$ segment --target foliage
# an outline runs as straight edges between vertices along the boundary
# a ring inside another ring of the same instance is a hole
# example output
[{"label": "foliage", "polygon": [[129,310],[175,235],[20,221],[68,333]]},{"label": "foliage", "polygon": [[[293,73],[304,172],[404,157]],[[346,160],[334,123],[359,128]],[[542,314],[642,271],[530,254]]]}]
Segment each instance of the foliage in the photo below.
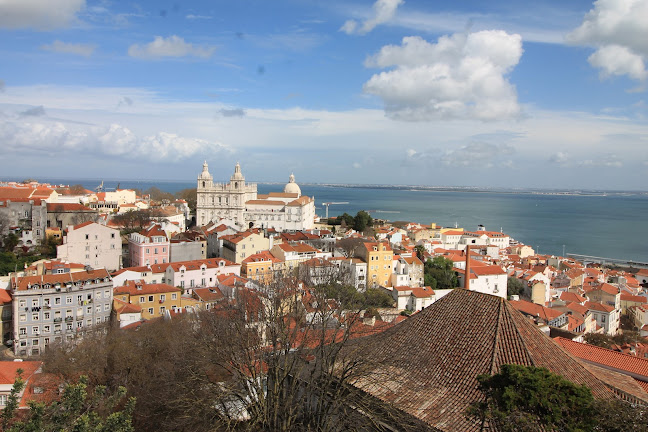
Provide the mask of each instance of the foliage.
[{"label": "foliage", "polygon": [[197,202],[197,188],[188,188],[182,190],[175,193],[175,197],[178,199],[182,199],[186,201],[188,205],[191,212],[195,214]]},{"label": "foliage", "polygon": [[6,431],[19,405],[20,400],[19,397],[25,386],[25,382],[22,378],[23,369],[18,368],[16,372],[17,375],[9,395],[8,395],[5,407],[0,415],[1,426],[3,431]]},{"label": "foliage", "polygon": [[453,265],[453,261],[442,256],[438,256],[425,262],[424,269],[424,282],[426,286],[429,286],[433,289],[450,289],[458,287],[458,279]]},{"label": "foliage", "polygon": [[319,291],[328,299],[334,299],[340,303],[344,309],[348,309],[368,307],[381,308],[392,307],[394,302],[392,296],[381,290],[373,288],[368,288],[363,292],[359,292],[352,285],[332,284],[319,287]]},{"label": "foliage", "polygon": [[479,387],[485,397],[484,401],[473,403],[468,411],[469,415],[495,427],[496,430],[507,431],[524,431],[549,430],[576,431],[591,430],[596,423],[590,411],[594,400],[590,390],[585,386],[579,386],[544,368],[506,364],[501,367],[499,374],[478,376]]},{"label": "foliage", "polygon": [[5,235],[2,240],[3,250],[6,252],[13,252],[20,240],[18,236],[17,235],[13,233],[8,233],[10,234]]},{"label": "foliage", "polygon": [[508,277],[507,284],[507,294],[509,297],[513,295],[523,295],[525,290],[523,282],[519,279],[515,277]]},{"label": "foliage", "polygon": [[343,254],[347,257],[351,257],[355,256],[358,250],[364,243],[363,239],[349,237],[349,238],[340,239],[336,243],[336,248],[342,251]]},{"label": "foliage", "polygon": [[40,246],[41,256],[48,258],[56,258],[57,254],[57,246],[62,244],[62,238],[56,238],[53,236],[48,236],[45,240]]},{"label": "foliage", "polygon": [[32,262],[45,258],[39,255],[34,255],[18,256],[11,252],[0,252],[0,276],[7,275],[11,272],[18,270],[22,270],[25,266],[29,266]]},{"label": "foliage", "polygon": [[121,214],[117,214],[112,217],[112,221],[119,226],[123,227],[122,231],[127,232],[132,232],[148,225],[158,213],[154,210],[148,209],[140,209],[142,210],[128,211]]},{"label": "foliage", "polygon": [[142,192],[143,195],[149,195],[151,200],[159,202],[165,200],[169,201],[173,201],[175,197],[171,193],[163,191],[157,187],[153,186],[152,187]]},{"label": "foliage", "polygon": [[417,245],[416,247],[415,245],[415,250],[417,258],[422,262],[425,263],[425,247],[422,245]]},{"label": "foliage", "polygon": [[648,432],[648,408],[644,406],[637,406],[621,400],[601,401],[596,400],[593,404],[591,412],[595,419],[596,425],[593,429],[594,431],[609,432],[624,432],[628,431],[639,432]]},{"label": "foliage", "polygon": [[76,185],[71,185],[69,188],[70,193],[77,195],[85,195],[86,193],[86,189],[83,185],[79,184],[74,184]]},{"label": "foliage", "polygon": [[[355,308],[347,309],[329,300],[323,289],[305,290],[295,277],[283,277],[252,291],[240,287],[233,296],[233,301],[196,314],[181,314],[173,319],[147,322],[136,331],[114,329],[84,338],[78,345],[50,348],[44,355],[44,371],[72,378],[81,371],[89,371],[89,383],[105,383],[111,388],[127,384],[129,395],[137,397],[137,405],[133,414],[133,425],[136,430],[208,432],[213,431],[276,431],[309,430],[316,431],[367,430],[367,423],[383,415],[401,431],[399,414],[348,385],[358,379],[375,379],[366,376],[380,360],[366,357],[350,342],[369,329],[361,325],[361,311],[369,308],[359,300]],[[352,299],[363,294],[347,287],[338,291]],[[307,310],[302,301],[306,296],[309,300]]]},{"label": "foliage", "polygon": [[373,220],[371,216],[365,211],[359,211],[353,219],[353,229],[359,232],[364,232],[366,228],[373,226]]},{"label": "foliage", "polygon": [[[78,432],[135,432],[131,420],[135,404],[135,398],[126,399],[126,391],[125,387],[120,387],[114,392],[108,392],[106,386],[97,386],[92,391],[88,391],[88,377],[82,376],[76,384],[69,384],[65,387],[61,399],[48,404],[33,401],[29,402],[30,409],[23,421],[18,421],[7,430],[11,432],[46,431],[57,431],[68,430]],[[123,405],[121,409],[116,408]]]},{"label": "foliage", "polygon": [[639,334],[635,331],[624,330],[623,332],[620,332],[613,336],[596,333],[589,333],[585,334],[584,339],[586,343],[597,346],[610,349],[613,344],[619,345],[623,345],[627,343],[647,343],[646,339],[639,336]]}]

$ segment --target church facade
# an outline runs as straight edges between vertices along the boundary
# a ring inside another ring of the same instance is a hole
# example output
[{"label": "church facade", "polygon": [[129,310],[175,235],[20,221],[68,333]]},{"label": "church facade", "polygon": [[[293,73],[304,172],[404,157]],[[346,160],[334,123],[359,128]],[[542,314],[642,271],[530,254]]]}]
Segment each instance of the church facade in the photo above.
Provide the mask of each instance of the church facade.
[{"label": "church facade", "polygon": [[209,172],[207,162],[204,162],[202,171],[197,180],[197,224],[204,226],[211,221],[218,221],[222,219],[231,220],[239,229],[244,230],[250,228],[273,228],[278,231],[296,231],[314,228],[315,208],[314,198],[302,195],[301,191],[292,174],[283,192],[272,192],[266,195],[257,194],[257,185],[253,183],[247,183],[237,162],[234,173],[230,178],[229,183],[214,183],[213,178]]}]

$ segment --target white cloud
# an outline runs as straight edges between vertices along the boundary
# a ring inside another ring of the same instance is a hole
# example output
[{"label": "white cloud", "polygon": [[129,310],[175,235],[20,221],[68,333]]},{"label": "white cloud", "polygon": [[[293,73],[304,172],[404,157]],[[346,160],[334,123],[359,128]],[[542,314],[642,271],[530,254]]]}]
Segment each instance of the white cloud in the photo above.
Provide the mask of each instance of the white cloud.
[{"label": "white cloud", "polygon": [[515,87],[510,84],[505,76],[518,63],[523,51],[521,37],[494,30],[440,37],[435,45],[419,37],[404,37],[401,46],[388,45],[383,47],[379,53],[366,60],[366,67],[396,68],[373,76],[364,86],[364,91],[378,96],[383,99],[387,115],[395,119],[416,121],[443,118],[472,118],[482,120],[496,120],[517,117],[520,112]]},{"label": "white cloud", "polygon": [[648,1],[642,0],[599,0],[594,3],[594,8],[585,15],[583,22],[579,27],[567,35],[567,41],[576,44],[596,45],[597,51],[588,59],[591,65],[603,70],[602,76],[617,75],[627,75],[634,79],[643,81],[648,77],[645,66],[648,56],[648,27],[645,22],[648,15]]},{"label": "white cloud", "polygon": [[85,0],[2,0],[0,3],[0,28],[16,29],[21,28],[31,28],[37,30],[50,30],[68,26],[75,18],[77,13],[85,7]]},{"label": "white cloud", "polygon": [[205,15],[199,15],[189,14],[185,16],[185,18],[190,20],[205,19],[211,19],[214,17]]},{"label": "white cloud", "polygon": [[118,124],[113,124],[107,127],[74,127],[61,122],[45,123],[9,121],[0,122],[0,149],[5,155],[21,151],[35,151],[56,153],[64,156],[67,150],[101,157],[102,155],[140,158],[147,161],[177,161],[189,158],[198,154],[210,154],[222,152],[230,152],[229,148],[221,143],[194,138],[189,138],[166,132],[161,132],[149,136],[139,137],[128,128]]},{"label": "white cloud", "polygon": [[585,159],[579,162],[578,165],[584,167],[603,167],[620,168],[624,165],[616,154],[607,154],[605,155],[599,155],[594,158]]},{"label": "white cloud", "polygon": [[559,165],[566,165],[569,161],[569,155],[567,152],[559,151],[550,156],[549,158],[549,162]]},{"label": "white cloud", "polygon": [[47,45],[42,45],[41,49],[48,51],[59,53],[70,54],[78,55],[88,57],[93,54],[94,50],[96,49],[96,45],[91,44],[75,43],[66,43],[59,40],[55,40],[52,44]]},{"label": "white cloud", "polygon": [[465,167],[490,168],[496,165],[511,165],[511,161],[501,158],[506,155],[510,155],[515,153],[515,149],[511,146],[504,144],[497,145],[483,142],[472,142],[467,145],[459,147],[458,149],[447,151],[439,158],[444,165],[458,167]]},{"label": "white cloud", "polygon": [[145,45],[134,44],[129,47],[128,53],[131,57],[144,58],[179,57],[192,56],[206,58],[210,58],[216,47],[204,46],[200,47],[184,41],[184,39],[175,35],[165,38],[160,36],[156,36],[153,41]]},{"label": "white cloud", "polygon": [[401,0],[377,0],[373,5],[373,15],[367,19],[361,24],[354,20],[347,20],[339,30],[349,34],[359,34],[363,35],[368,33],[374,29],[378,25],[388,22],[394,17],[396,10],[405,1]]},{"label": "white cloud", "polygon": [[600,48],[588,58],[589,63],[594,67],[601,69],[601,77],[607,77],[613,75],[627,75],[636,80],[641,81],[646,79],[648,73],[645,68],[644,61],[642,57],[632,52],[629,48],[617,45],[607,45]]}]

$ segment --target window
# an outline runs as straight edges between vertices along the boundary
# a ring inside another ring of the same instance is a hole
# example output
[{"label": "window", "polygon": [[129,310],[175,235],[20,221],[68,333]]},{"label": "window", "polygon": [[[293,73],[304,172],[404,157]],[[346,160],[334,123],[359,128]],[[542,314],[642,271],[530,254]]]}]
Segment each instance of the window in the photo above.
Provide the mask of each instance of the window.
[{"label": "window", "polygon": [[33,326],[32,329],[32,334],[38,335],[39,333],[39,327],[37,326]]},{"label": "window", "polygon": [[89,240],[89,236],[87,233],[85,236],[86,241],[87,240]]},{"label": "window", "polygon": [[147,255],[148,254],[150,253],[150,249],[148,247],[146,250]]},{"label": "window", "polygon": [[139,302],[141,303],[145,302],[145,298],[144,296],[140,296],[139,298]]},{"label": "window", "polygon": [[110,308],[110,304],[105,304],[104,307],[104,311],[108,311]]},{"label": "window", "polygon": [[45,320],[49,320],[50,318],[50,312],[45,312],[44,314],[44,318]]},{"label": "window", "polygon": [[77,321],[77,328],[82,328],[83,326],[83,322],[81,321]]},{"label": "window", "polygon": [[55,299],[55,305],[60,305],[61,303],[61,299],[62,298],[58,297],[56,298]]},{"label": "window", "polygon": [[166,296],[163,294],[161,295],[160,296],[160,301],[163,302],[166,300]]},{"label": "window", "polygon": [[172,293],[171,295],[171,299],[174,300],[178,299],[177,298],[177,294],[176,293]]},{"label": "window", "polygon": [[19,306],[19,307],[24,308],[26,306],[26,302],[23,298],[21,301],[20,299]]},{"label": "window", "polygon": [[164,314],[166,310],[167,309],[163,306],[161,307],[160,308],[160,314]]},{"label": "window", "polygon": [[0,406],[6,406],[7,402],[8,395],[4,394],[3,394],[1,395],[0,396]]},{"label": "window", "polygon": [[21,327],[19,330],[19,334],[22,335],[26,335],[26,327]]},{"label": "window", "polygon": [[20,321],[22,322],[26,321],[26,314],[21,314],[20,317]]},{"label": "window", "polygon": [[149,302],[153,302],[154,300],[154,296],[150,295],[149,297],[148,295],[148,300]]},{"label": "window", "polygon": [[154,248],[154,253],[157,254],[158,254],[158,248]]},{"label": "window", "polygon": [[154,309],[153,308],[149,308],[148,311],[148,313],[152,315],[154,313]]},{"label": "window", "polygon": [[38,299],[32,299],[32,307],[37,307],[38,305]]},{"label": "window", "polygon": [[38,321],[39,319],[39,313],[37,312],[33,313],[32,314],[32,321]]},{"label": "window", "polygon": [[115,234],[113,233],[111,233],[111,238],[114,239],[115,238]]},{"label": "window", "polygon": [[43,330],[45,333],[49,333],[50,331],[50,327],[49,325],[45,325],[43,328]]},{"label": "window", "polygon": [[97,291],[96,296],[97,299],[101,299],[102,297],[101,292],[99,291]]},{"label": "window", "polygon": [[66,304],[72,304],[73,302],[73,300],[71,296],[67,296],[69,297],[66,297]]}]

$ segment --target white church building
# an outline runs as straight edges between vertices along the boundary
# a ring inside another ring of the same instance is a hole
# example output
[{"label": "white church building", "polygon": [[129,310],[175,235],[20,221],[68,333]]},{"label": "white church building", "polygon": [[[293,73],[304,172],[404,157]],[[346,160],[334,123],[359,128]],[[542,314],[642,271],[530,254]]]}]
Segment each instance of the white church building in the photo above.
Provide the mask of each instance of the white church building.
[{"label": "white church building", "polygon": [[203,170],[197,180],[197,224],[204,226],[210,222],[225,219],[233,221],[239,229],[244,230],[250,228],[273,228],[278,231],[295,231],[313,228],[316,215],[314,198],[302,195],[301,190],[292,174],[283,192],[272,192],[266,195],[257,195],[257,185],[253,183],[246,183],[245,178],[241,173],[240,164],[236,164],[234,173],[231,177],[229,183],[214,183],[205,160]]}]

